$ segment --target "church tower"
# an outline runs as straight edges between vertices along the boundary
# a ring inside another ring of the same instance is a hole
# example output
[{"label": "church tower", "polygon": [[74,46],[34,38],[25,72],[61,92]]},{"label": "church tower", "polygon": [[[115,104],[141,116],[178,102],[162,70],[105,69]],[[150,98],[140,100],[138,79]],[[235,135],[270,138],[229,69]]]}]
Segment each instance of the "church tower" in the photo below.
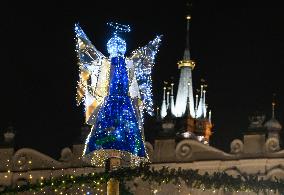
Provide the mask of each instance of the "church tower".
[{"label": "church tower", "polygon": [[[211,121],[211,111],[207,112],[206,95],[206,87],[208,86],[203,83],[206,82],[201,80],[203,84],[202,84],[200,88],[196,94],[194,94],[192,78],[192,72],[195,67],[195,62],[191,59],[190,50],[190,43],[189,45],[190,37],[190,24],[191,16],[187,14],[186,19],[186,41],[183,59],[177,63],[178,67],[180,70],[180,74],[177,93],[176,97],[174,99],[174,83],[171,83],[169,87],[164,86],[163,95],[163,99],[161,107],[160,115],[162,120],[162,125],[165,132],[169,128],[167,127],[175,128],[176,134],[179,137],[183,139],[195,139],[200,142],[205,144],[209,144],[209,139],[212,134],[211,130],[212,130],[213,125]],[[169,82],[164,82],[167,84]]]},{"label": "church tower", "polygon": [[184,115],[186,110],[187,101],[187,97],[189,97],[189,105],[190,115],[194,118],[199,116],[196,116],[196,112],[194,104],[192,78],[192,70],[193,70],[195,66],[195,62],[191,59],[190,53],[189,38],[189,29],[191,16],[189,15],[187,16],[186,17],[187,23],[186,44],[185,50],[184,53],[183,60],[179,61],[178,63],[178,67],[180,70],[180,75],[177,94],[176,99],[174,114],[175,116],[180,117]]}]

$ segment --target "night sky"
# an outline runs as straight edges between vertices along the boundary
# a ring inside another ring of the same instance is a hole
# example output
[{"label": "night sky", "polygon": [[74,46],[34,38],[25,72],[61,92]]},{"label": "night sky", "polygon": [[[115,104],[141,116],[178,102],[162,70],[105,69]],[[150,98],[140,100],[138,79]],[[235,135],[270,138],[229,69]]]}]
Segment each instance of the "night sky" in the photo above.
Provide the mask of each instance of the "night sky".
[{"label": "night sky", "polygon": [[[132,28],[131,32],[123,35],[128,44],[127,55],[135,49],[146,44],[156,36],[160,34],[164,35],[153,72],[153,86],[155,104],[160,107],[162,96],[163,81],[175,81],[177,87],[179,73],[177,62],[182,59],[185,45],[186,24],[185,15],[187,14],[186,3],[182,1],[177,1],[170,3],[154,4],[149,1],[139,1],[130,3],[112,3],[108,1],[98,4],[94,0],[91,4],[85,3],[57,5],[44,4],[31,6],[18,4],[5,7],[1,17],[1,81],[0,132],[3,133],[9,125],[13,125],[16,132],[16,148],[30,147],[57,158],[62,148],[71,146],[81,134],[80,128],[84,123],[83,106],[77,107],[75,99],[78,70],[75,46],[74,23],[78,22],[99,51],[107,55],[106,44],[111,35],[111,30],[105,24],[111,21],[129,24]],[[193,84],[195,88],[199,87],[200,79],[205,79],[208,85],[207,102],[212,112],[212,118],[214,125],[211,145],[228,152],[230,143],[233,139],[242,137],[242,133],[248,126],[248,115],[255,111],[263,111],[269,120],[271,116],[271,108],[272,94],[276,92],[276,117],[284,125],[284,91],[283,87],[284,43],[284,13],[282,9],[259,8],[221,8],[211,2],[193,2],[190,36],[191,55],[196,64],[193,74]]]}]

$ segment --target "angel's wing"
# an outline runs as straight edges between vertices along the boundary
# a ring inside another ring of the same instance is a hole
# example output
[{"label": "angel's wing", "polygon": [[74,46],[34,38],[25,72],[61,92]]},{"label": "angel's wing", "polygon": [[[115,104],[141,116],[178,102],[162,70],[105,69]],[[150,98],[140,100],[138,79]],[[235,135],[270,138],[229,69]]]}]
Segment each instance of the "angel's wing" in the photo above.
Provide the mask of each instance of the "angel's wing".
[{"label": "angel's wing", "polygon": [[108,78],[109,74],[110,64],[108,60],[102,53],[97,50],[88,38],[84,32],[78,24],[75,24],[76,42],[76,49],[77,55],[79,62],[79,71],[80,71],[78,84],[77,87],[77,106],[84,101],[85,105],[86,116],[86,122],[91,125],[95,115],[94,114],[98,107],[102,102],[104,98],[108,92],[108,84],[109,80]]},{"label": "angel's wing", "polygon": [[151,115],[153,114],[152,83],[151,74],[155,59],[158,48],[161,42],[161,36],[157,36],[154,40],[150,41],[147,45],[138,49],[133,52],[131,57],[129,59],[133,64],[134,76],[136,79],[132,78],[132,80],[130,77],[130,91],[132,86],[133,85],[134,90],[138,84],[139,92],[139,96],[134,92],[129,91],[131,96],[136,96],[140,98],[142,100],[144,109]]}]

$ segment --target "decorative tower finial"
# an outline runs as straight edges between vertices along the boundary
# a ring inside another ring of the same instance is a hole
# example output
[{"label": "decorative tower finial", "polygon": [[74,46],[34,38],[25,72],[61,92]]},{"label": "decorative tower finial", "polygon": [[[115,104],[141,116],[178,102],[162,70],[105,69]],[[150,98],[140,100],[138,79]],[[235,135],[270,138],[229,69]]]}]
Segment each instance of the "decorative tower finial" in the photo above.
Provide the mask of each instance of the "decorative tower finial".
[{"label": "decorative tower finial", "polygon": [[187,27],[186,40],[186,48],[185,48],[183,60],[187,61],[190,60],[190,52],[189,37],[189,28],[191,16],[189,15],[186,16],[187,23]]},{"label": "decorative tower finial", "polygon": [[166,88],[164,85],[163,90],[163,99],[161,109],[161,118],[164,118],[165,117],[167,113],[167,109],[166,96]]},{"label": "decorative tower finial", "polygon": [[170,100],[169,95],[170,97],[170,92],[168,90],[166,93],[167,97],[166,95],[167,99],[166,98],[167,103],[167,110],[170,106]]},{"label": "decorative tower finial", "polygon": [[197,106],[196,104],[197,110],[197,114],[199,117],[203,117],[204,116],[203,113],[204,109],[203,108],[203,102],[204,104],[203,97],[204,93],[203,92],[203,85],[201,85],[200,94],[199,102]]},{"label": "decorative tower finial", "polygon": [[191,15],[189,13],[192,11],[190,11],[192,4],[191,2],[187,2],[188,12],[190,12],[186,15],[187,26],[186,27],[186,46],[184,52],[183,60],[178,62],[178,66],[179,68],[184,67],[189,67],[193,69],[195,66],[195,65],[194,61],[191,60],[190,49],[189,39],[190,35],[189,33],[190,25]]},{"label": "decorative tower finial", "polygon": [[264,125],[265,129],[266,128],[268,132],[268,139],[271,138],[275,138],[279,141],[280,138],[279,135],[280,130],[281,132],[282,126],[278,120],[276,119],[275,114],[275,104],[276,106],[275,99],[275,94],[273,94],[272,103],[272,115],[271,119],[267,121]]},{"label": "decorative tower finial", "polygon": [[272,117],[274,120],[275,116],[275,107],[276,103],[275,102],[275,98],[276,94],[273,94],[272,105]]},{"label": "decorative tower finial", "polygon": [[173,89],[174,83],[171,83],[171,95],[173,95]]},{"label": "decorative tower finial", "polygon": [[163,100],[166,100],[166,87],[163,87]]},{"label": "decorative tower finial", "polygon": [[174,89],[173,90],[174,86],[173,88],[174,84],[175,83],[171,83],[171,89],[170,104],[170,110],[172,115],[175,116],[175,112],[174,107],[175,106],[174,99],[174,91],[173,93]]},{"label": "decorative tower finial", "polygon": [[156,109],[156,118],[159,119],[160,117],[160,110],[159,112],[160,108],[158,106]]},{"label": "decorative tower finial", "polygon": [[203,90],[203,114],[205,119],[207,115],[207,111],[206,98],[206,90]]},{"label": "decorative tower finial", "polygon": [[190,90],[190,85],[191,85],[189,81],[188,84],[188,92],[187,99],[186,110],[185,114],[189,117],[190,117],[190,92],[189,94]]}]

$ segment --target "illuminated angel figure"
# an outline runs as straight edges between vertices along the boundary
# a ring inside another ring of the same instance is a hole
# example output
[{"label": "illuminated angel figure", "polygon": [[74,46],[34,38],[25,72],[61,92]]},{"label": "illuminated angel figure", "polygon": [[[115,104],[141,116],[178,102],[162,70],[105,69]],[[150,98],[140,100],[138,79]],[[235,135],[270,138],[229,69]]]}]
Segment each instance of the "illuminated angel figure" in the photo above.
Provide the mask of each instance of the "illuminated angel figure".
[{"label": "illuminated angel figure", "polygon": [[145,148],[143,130],[143,113],[145,109],[152,116],[153,110],[151,73],[154,63],[154,59],[161,41],[161,36],[157,36],[153,41],[151,41],[145,46],[134,51],[128,59],[124,57],[126,50],[126,42],[118,36],[117,32],[130,32],[130,26],[111,23],[109,24],[115,28],[114,36],[107,42],[107,49],[110,57],[106,57],[94,47],[88,38],[78,24],[75,25],[75,29],[77,41],[76,50],[78,55],[80,75],[77,88],[77,100],[78,106],[81,102],[85,102],[85,115],[87,124],[92,125],[92,129],[87,138],[83,155],[84,159],[90,160],[93,165],[102,166],[107,158],[114,152],[118,152],[122,158],[130,158],[131,162],[135,164],[147,161],[148,157]]}]

